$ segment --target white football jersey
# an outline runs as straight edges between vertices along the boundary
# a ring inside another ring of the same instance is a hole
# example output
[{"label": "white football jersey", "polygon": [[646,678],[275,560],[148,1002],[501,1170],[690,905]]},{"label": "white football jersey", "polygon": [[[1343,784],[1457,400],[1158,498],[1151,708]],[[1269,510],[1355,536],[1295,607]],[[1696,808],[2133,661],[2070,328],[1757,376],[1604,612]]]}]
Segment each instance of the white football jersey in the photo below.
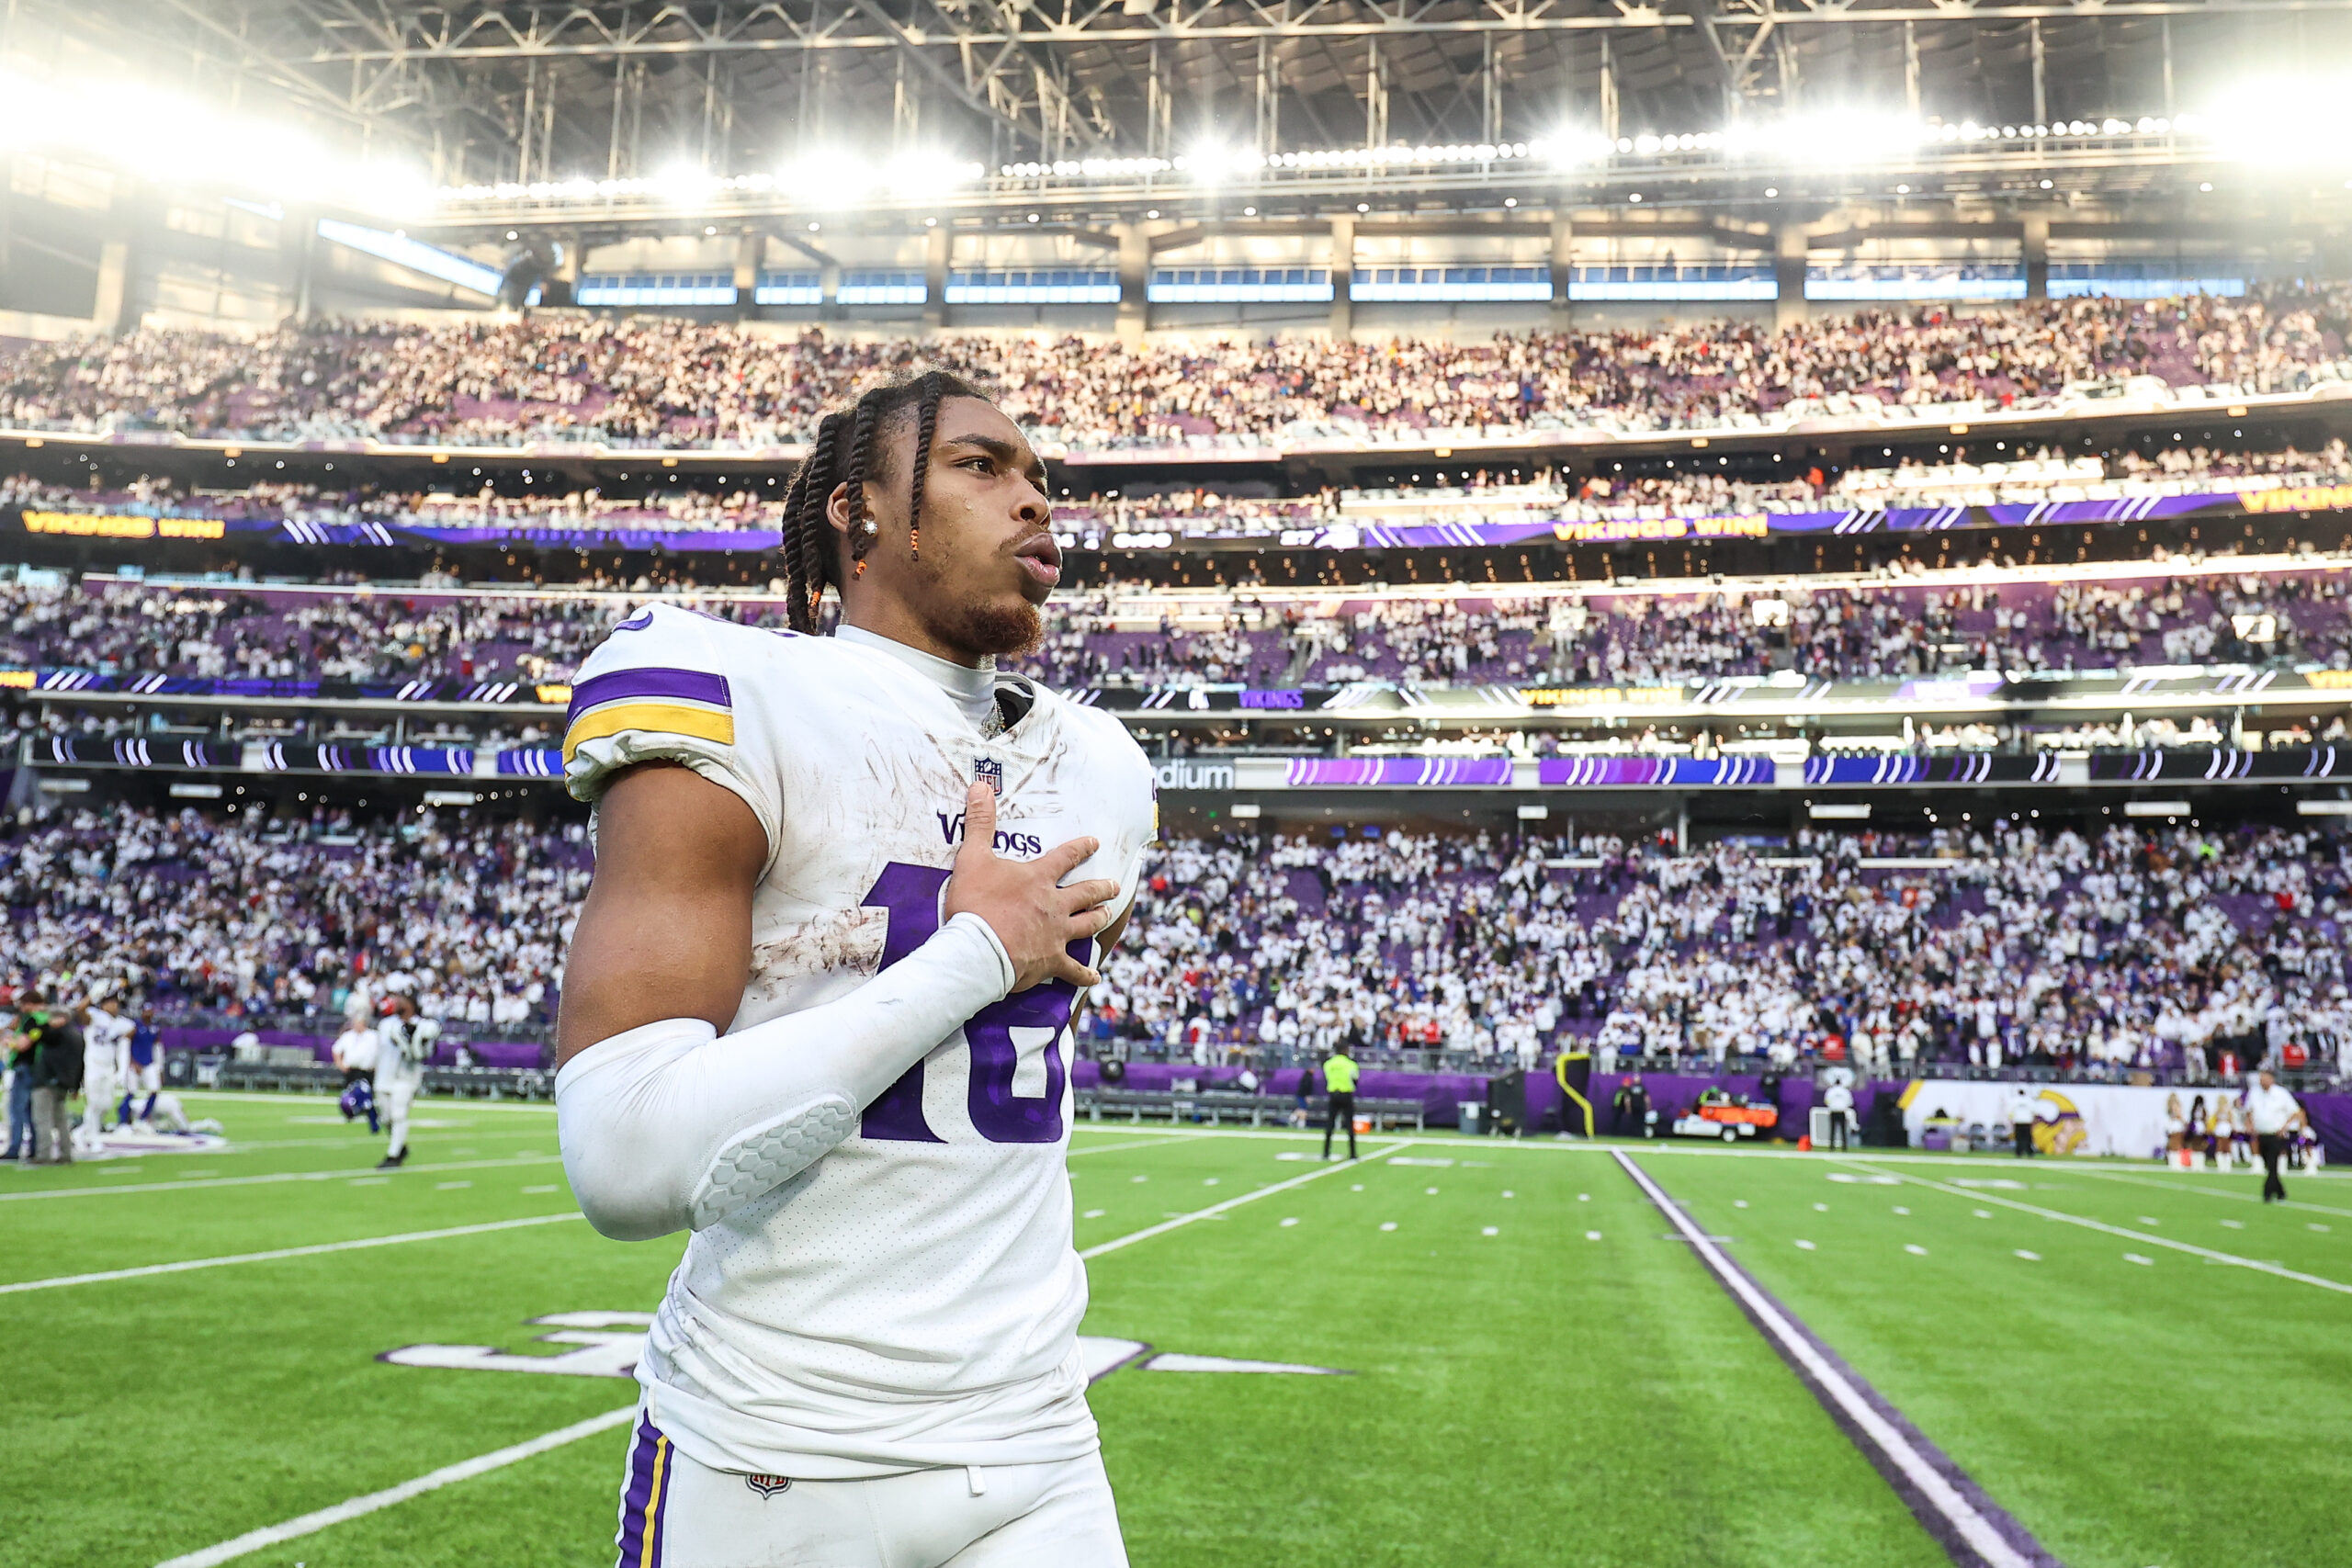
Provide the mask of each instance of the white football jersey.
[{"label": "white football jersey", "polygon": [[421,1084],[441,1032],[439,1021],[421,1016],[413,1020],[394,1015],[385,1018],[375,1032],[377,1044],[374,1077],[380,1083],[409,1082]]},{"label": "white football jersey", "polygon": [[[1081,1456],[1098,1446],[1075,1337],[1088,1294],[1074,1245],[1068,1175],[1071,987],[1055,981],[1010,997],[976,1014],[865,1111],[859,1132],[791,1180],[691,1238],[657,1314],[639,1371],[655,1424],[703,1465],[816,1479],[865,1477],[929,1466],[1045,1462]],[[766,832],[770,859],[754,894],[752,973],[730,1032],[836,999],[921,945],[938,926],[940,897],[962,838],[965,795],[976,777],[999,789],[998,854],[1025,860],[1080,835],[1102,843],[1076,877],[1115,877],[1130,900],[1156,824],[1152,768],[1119,722],[1007,676],[999,688],[1030,705],[1003,733],[987,740],[939,685],[885,649],[743,626],[657,605],[621,624],[580,671],[563,746],[570,790],[593,801],[618,770],[651,759],[678,761],[744,798]]]},{"label": "white football jersey", "polygon": [[93,1009],[84,1031],[85,1044],[85,1073],[118,1081],[127,1077],[130,1069],[129,1046],[137,1024],[130,1017]]}]

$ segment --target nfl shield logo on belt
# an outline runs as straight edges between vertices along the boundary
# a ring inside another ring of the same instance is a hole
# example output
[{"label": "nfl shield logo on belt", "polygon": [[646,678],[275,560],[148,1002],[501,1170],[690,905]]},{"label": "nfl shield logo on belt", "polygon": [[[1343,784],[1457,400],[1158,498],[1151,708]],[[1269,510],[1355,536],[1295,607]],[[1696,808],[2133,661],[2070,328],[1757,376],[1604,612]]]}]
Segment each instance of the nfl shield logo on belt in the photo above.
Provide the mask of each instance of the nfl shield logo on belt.
[{"label": "nfl shield logo on belt", "polygon": [[980,758],[976,760],[974,766],[975,782],[987,784],[993,793],[1001,798],[1003,786],[1003,765],[1001,761],[989,758]]},{"label": "nfl shield logo on belt", "polygon": [[784,1476],[768,1474],[751,1474],[746,1477],[747,1485],[764,1498],[789,1489],[793,1483],[791,1479]]}]

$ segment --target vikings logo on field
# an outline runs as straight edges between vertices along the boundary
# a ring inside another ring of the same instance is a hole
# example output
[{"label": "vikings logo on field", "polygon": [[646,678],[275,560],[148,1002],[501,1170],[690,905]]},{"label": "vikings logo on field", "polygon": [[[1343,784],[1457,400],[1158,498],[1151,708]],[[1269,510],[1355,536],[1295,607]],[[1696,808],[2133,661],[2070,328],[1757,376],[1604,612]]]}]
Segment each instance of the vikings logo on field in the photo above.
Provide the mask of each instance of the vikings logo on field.
[{"label": "vikings logo on field", "polygon": [[[557,1330],[536,1337],[540,1342],[572,1348],[555,1354],[520,1354],[488,1346],[428,1344],[403,1347],[379,1354],[376,1359],[394,1365],[447,1370],[481,1370],[620,1379],[632,1378],[651,1318],[649,1314],[620,1312],[571,1312],[535,1317],[527,1322]],[[1340,1370],[1304,1364],[1159,1352],[1147,1342],[1082,1335],[1078,1342],[1090,1383],[1130,1367],[1148,1371],[1351,1375]],[[790,1487],[790,1478],[754,1474],[748,1482],[763,1495]]]},{"label": "vikings logo on field", "polygon": [[974,782],[987,784],[994,794],[1001,798],[1003,791],[1003,764],[1000,760],[989,758],[978,758],[974,764]]}]

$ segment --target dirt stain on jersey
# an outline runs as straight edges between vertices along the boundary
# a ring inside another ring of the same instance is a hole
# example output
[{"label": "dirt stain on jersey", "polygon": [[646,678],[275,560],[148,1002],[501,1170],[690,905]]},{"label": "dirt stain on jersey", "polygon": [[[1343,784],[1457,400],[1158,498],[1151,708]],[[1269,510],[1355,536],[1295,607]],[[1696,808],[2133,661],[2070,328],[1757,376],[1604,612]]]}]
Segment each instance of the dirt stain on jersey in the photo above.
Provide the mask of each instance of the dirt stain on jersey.
[{"label": "dirt stain on jersey", "polygon": [[758,1003],[779,1000],[781,989],[787,982],[800,978],[850,971],[871,974],[878,971],[888,929],[889,910],[879,907],[863,907],[843,910],[826,911],[753,947],[752,981],[748,1001]]}]

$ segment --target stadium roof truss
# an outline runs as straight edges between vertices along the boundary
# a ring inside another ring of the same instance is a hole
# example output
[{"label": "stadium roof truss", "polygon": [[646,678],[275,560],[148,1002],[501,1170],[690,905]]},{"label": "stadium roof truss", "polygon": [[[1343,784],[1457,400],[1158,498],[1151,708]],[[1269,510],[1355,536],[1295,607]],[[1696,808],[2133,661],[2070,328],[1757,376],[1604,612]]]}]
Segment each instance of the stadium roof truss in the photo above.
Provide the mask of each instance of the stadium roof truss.
[{"label": "stadium roof truss", "polygon": [[2308,58],[2346,39],[2352,0],[582,0],[570,4],[409,5],[398,0],[124,0],[92,7],[16,0],[14,32],[49,23],[94,50],[250,93],[425,160],[444,185],[639,177],[682,164],[723,175],[841,148],[947,151],[989,165],[1099,158],[1170,158],[1210,138],[1265,153],[1306,148],[1532,141],[1572,124],[1608,136],[1715,130],[1748,118],[1862,103],[1890,111],[1997,124],[2168,114],[2187,82],[2224,60]]}]

